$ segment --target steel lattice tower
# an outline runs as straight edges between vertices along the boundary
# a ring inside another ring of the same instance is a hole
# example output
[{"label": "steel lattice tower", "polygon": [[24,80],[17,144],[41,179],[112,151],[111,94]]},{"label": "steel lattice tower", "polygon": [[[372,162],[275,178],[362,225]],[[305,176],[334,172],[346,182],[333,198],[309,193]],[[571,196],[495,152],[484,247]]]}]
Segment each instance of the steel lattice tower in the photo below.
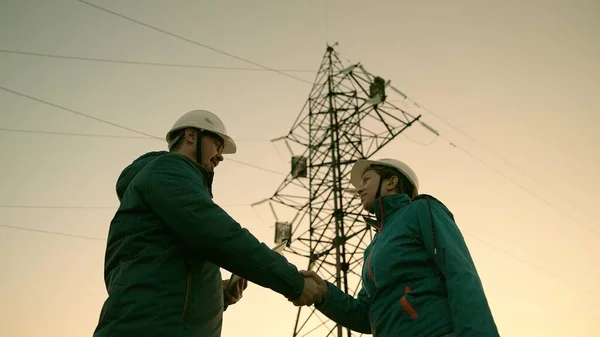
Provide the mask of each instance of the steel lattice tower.
[{"label": "steel lattice tower", "polygon": [[[372,238],[372,232],[361,216],[362,206],[349,181],[352,164],[358,159],[370,157],[419,119],[386,100],[385,90],[388,86],[404,98],[403,94],[392,87],[381,78],[370,74],[359,64],[344,66],[333,46],[328,46],[307,101],[287,136],[281,138],[292,153],[292,171],[269,200],[276,219],[276,242],[289,238],[286,251],[309,259],[308,269],[316,271],[322,278],[331,282],[348,294],[356,295],[360,287],[360,278],[364,249]],[[303,307],[298,310],[293,336],[303,336],[309,334],[328,336],[355,336],[360,335],[336,325],[312,307]],[[273,204],[283,205],[290,210],[288,221],[280,220]]]}]

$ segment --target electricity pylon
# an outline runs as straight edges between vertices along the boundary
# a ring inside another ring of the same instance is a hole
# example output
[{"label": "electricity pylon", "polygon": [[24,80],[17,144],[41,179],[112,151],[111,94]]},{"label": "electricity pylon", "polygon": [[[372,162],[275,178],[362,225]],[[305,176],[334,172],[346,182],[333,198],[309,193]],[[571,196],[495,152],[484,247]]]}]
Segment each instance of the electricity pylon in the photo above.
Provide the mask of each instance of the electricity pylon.
[{"label": "electricity pylon", "polygon": [[[359,64],[344,66],[333,46],[328,46],[307,101],[288,134],[280,139],[284,141],[292,153],[292,164],[291,171],[272,197],[266,200],[270,203],[276,219],[275,242],[289,241],[285,251],[308,258],[308,269],[316,271],[322,278],[331,282],[348,294],[355,295],[360,288],[360,278],[364,249],[372,238],[372,232],[361,216],[362,204],[350,185],[350,173],[352,165],[357,159],[369,158],[419,119],[420,115],[415,117],[387,100],[386,89],[390,88],[406,100],[405,95],[392,87],[381,78],[370,74]],[[358,335],[336,324],[311,307],[301,307],[298,312],[293,336],[303,336],[308,334],[326,336]],[[288,207],[287,221],[280,220],[281,214],[275,211],[274,203]]]}]

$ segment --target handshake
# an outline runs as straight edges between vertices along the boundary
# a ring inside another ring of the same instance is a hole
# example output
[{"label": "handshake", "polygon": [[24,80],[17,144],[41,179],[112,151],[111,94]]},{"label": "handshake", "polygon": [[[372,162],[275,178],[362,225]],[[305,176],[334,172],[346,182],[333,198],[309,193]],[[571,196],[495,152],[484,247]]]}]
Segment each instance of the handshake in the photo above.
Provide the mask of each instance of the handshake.
[{"label": "handshake", "polygon": [[305,271],[303,270],[299,272],[304,276],[304,288],[302,293],[300,297],[295,300],[291,300],[295,306],[310,306],[314,304],[319,304],[326,298],[328,286],[326,282],[313,271]]}]

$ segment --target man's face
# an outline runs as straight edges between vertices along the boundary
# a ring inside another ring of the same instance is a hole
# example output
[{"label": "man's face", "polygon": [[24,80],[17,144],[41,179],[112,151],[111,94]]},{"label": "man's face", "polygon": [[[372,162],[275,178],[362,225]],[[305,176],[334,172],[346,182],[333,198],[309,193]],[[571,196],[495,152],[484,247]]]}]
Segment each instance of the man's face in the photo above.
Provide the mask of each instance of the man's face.
[{"label": "man's face", "polygon": [[358,191],[363,207],[366,211],[371,212],[373,208],[373,204],[375,196],[377,192],[379,185],[380,176],[376,171],[372,170],[367,170],[363,175],[360,189]]},{"label": "man's face", "polygon": [[223,149],[223,141],[216,137],[210,135],[206,135],[201,138],[201,157],[200,164],[204,167],[209,171],[213,173],[215,168],[223,159],[222,153]]}]

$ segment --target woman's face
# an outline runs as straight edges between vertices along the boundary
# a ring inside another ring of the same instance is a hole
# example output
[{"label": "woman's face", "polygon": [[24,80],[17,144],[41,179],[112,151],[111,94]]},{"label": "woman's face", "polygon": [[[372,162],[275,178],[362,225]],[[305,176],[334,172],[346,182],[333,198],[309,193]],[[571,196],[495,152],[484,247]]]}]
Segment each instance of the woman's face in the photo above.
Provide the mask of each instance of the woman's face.
[{"label": "woman's face", "polygon": [[373,204],[377,190],[379,186],[380,176],[376,171],[372,170],[367,170],[363,175],[362,179],[361,186],[358,191],[359,196],[364,209],[369,212],[372,212],[373,208]]}]

